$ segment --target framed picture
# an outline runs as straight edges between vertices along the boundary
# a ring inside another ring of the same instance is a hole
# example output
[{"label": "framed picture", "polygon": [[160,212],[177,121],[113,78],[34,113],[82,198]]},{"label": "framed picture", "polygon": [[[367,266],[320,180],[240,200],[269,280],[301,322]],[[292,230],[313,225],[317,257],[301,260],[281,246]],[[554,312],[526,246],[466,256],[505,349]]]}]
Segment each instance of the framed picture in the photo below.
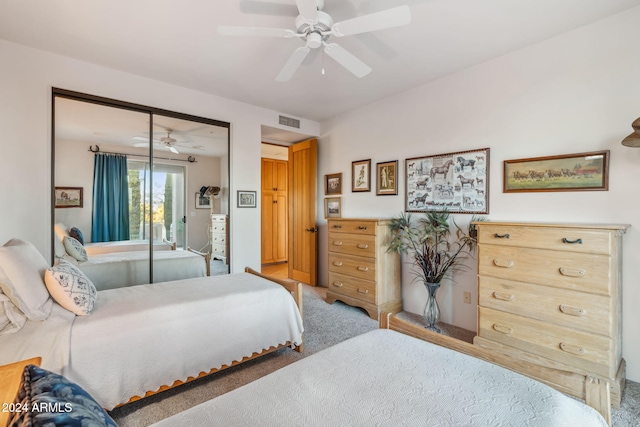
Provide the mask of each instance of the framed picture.
[{"label": "framed picture", "polygon": [[489,148],[405,159],[405,209],[409,212],[421,212],[445,209],[452,213],[470,213],[489,214]]},{"label": "framed picture", "polygon": [[377,163],[376,195],[398,195],[397,180],[397,159],[396,161],[392,161]]},{"label": "framed picture", "polygon": [[330,197],[324,199],[325,203],[325,218],[341,218],[341,197]]},{"label": "framed picture", "polygon": [[370,159],[357,161],[352,162],[352,192],[367,192],[371,191],[370,183],[371,167],[371,160]]},{"label": "framed picture", "polygon": [[196,192],[195,195],[195,208],[198,209],[210,209],[211,205],[211,201],[210,197],[206,196],[201,196],[200,192]]},{"label": "framed picture", "polygon": [[341,194],[342,190],[342,173],[337,173],[333,174],[329,174],[325,175],[325,195],[330,195]]},{"label": "framed picture", "polygon": [[247,191],[237,190],[237,208],[256,208],[256,191]]},{"label": "framed picture", "polygon": [[504,161],[503,185],[503,192],[543,192],[566,191],[608,191],[609,150],[603,151],[511,160]]},{"label": "framed picture", "polygon": [[54,208],[77,208],[75,207],[83,208],[83,187],[55,187],[55,195]]}]

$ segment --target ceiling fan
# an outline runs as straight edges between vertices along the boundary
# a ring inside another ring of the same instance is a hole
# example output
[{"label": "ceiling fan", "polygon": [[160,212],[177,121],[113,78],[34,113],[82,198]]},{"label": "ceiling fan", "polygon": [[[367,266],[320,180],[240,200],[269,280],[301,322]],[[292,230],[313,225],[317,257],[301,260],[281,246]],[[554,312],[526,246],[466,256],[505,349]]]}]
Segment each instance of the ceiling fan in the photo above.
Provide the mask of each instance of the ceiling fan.
[{"label": "ceiling fan", "polygon": [[305,45],[296,49],[285,64],[276,78],[276,81],[284,82],[290,80],[295,72],[312,49],[324,47],[322,51],[360,79],[373,70],[358,58],[336,43],[328,43],[330,36],[341,37],[375,31],[410,24],[411,14],[408,6],[401,6],[335,23],[329,14],[322,11],[324,7],[324,0],[295,0],[300,15],[295,20],[295,30],[271,28],[251,27],[219,26],[217,29],[220,35],[239,36],[259,36],[291,38],[296,37],[304,41]]},{"label": "ceiling fan", "polygon": [[[159,145],[164,145],[166,149],[167,149],[175,154],[180,154],[178,150],[175,148],[176,146],[201,150],[205,148],[201,146],[188,146],[177,144],[178,141],[174,138],[170,136],[173,130],[169,129],[166,129],[167,137],[162,137],[158,140],[153,140],[154,144]],[[132,139],[148,141],[145,143],[139,143],[133,145],[136,147],[142,147],[147,146],[149,139],[145,137],[135,137]]]}]

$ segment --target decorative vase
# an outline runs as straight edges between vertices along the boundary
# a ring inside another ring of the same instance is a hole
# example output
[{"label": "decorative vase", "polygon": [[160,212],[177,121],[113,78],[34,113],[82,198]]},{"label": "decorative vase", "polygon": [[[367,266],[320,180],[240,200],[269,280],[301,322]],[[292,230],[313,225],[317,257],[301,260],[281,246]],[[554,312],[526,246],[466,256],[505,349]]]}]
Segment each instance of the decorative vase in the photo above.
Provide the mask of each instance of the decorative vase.
[{"label": "decorative vase", "polygon": [[425,286],[427,287],[429,295],[427,301],[424,312],[424,317],[427,324],[427,329],[441,334],[441,330],[435,326],[440,318],[440,312],[436,297],[436,293],[440,286],[440,283],[435,283],[425,282]]}]

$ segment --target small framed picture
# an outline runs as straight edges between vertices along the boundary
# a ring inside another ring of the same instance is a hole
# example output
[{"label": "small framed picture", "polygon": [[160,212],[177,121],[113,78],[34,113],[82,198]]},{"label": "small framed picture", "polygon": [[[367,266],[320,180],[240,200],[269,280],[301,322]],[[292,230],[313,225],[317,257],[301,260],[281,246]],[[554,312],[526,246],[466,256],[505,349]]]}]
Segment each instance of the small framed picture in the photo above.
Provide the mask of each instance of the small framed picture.
[{"label": "small framed picture", "polygon": [[195,195],[195,208],[198,209],[210,209],[211,205],[211,201],[210,197],[206,196],[201,196],[200,192],[196,192]]},{"label": "small framed picture", "polygon": [[329,197],[324,199],[325,203],[325,218],[341,218],[341,197]]},{"label": "small framed picture", "polygon": [[333,174],[329,174],[325,175],[325,195],[334,195],[342,193],[342,173],[335,173]]},{"label": "small framed picture", "polygon": [[376,195],[398,195],[397,178],[397,168],[398,160],[392,161],[377,163],[377,176],[376,180],[377,184],[377,188]]},{"label": "small framed picture", "polygon": [[352,192],[367,192],[371,191],[370,180],[371,170],[371,160],[370,159],[357,161],[352,162]]},{"label": "small framed picture", "polygon": [[256,208],[256,191],[247,191],[237,190],[237,208]]},{"label": "small framed picture", "polygon": [[77,207],[82,208],[83,206],[83,187],[55,187],[55,208],[75,208]]}]

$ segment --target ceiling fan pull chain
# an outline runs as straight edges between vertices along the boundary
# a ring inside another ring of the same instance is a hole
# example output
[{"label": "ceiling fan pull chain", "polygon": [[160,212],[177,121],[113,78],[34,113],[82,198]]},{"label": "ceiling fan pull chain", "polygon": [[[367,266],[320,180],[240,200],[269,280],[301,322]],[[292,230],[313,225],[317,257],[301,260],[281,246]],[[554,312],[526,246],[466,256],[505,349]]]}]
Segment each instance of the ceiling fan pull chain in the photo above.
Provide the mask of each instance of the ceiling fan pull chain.
[{"label": "ceiling fan pull chain", "polygon": [[325,75],[324,60],[324,48],[321,52],[321,74],[324,75]]}]

